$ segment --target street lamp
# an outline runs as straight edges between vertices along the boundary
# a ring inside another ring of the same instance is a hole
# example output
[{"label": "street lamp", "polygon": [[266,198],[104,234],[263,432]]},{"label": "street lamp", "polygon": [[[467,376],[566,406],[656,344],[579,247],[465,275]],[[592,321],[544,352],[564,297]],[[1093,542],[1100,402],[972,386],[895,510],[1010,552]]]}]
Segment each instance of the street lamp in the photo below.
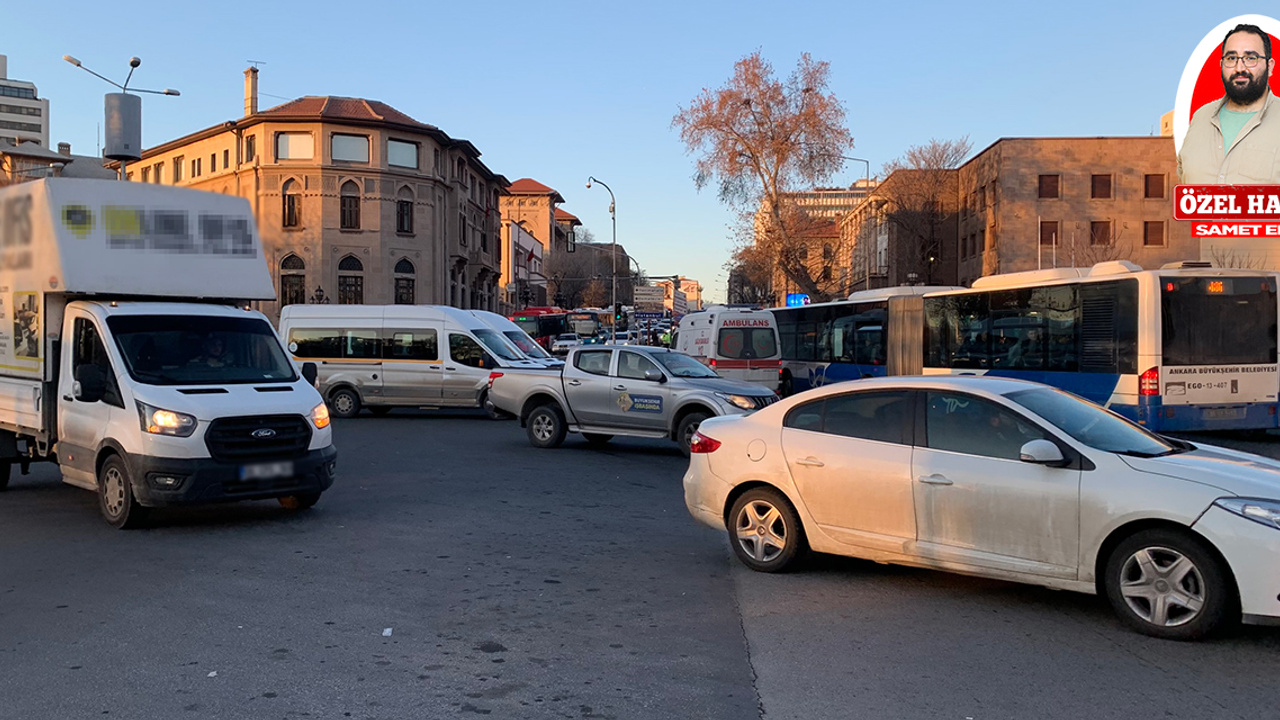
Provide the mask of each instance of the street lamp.
[{"label": "street lamp", "polygon": [[589,177],[586,186],[587,190],[591,188],[593,183],[597,183],[602,186],[609,192],[611,200],[609,208],[612,224],[612,239],[611,262],[612,270],[611,309],[615,314],[617,311],[617,288],[616,255],[617,250],[616,241],[616,201],[613,193],[610,187],[605,183],[593,177]]},{"label": "street lamp", "polygon": [[[866,171],[864,190],[864,200],[869,200],[870,192],[870,165],[869,160],[860,158],[845,156],[838,156],[842,159],[865,163]],[[864,265],[865,269],[864,289],[870,289],[870,266],[872,258],[869,245],[864,253],[866,257]]]},{"label": "street lamp", "polygon": [[[132,57],[129,62],[130,70],[123,85],[116,82],[86,67],[75,57],[63,55],[65,61],[120,89],[121,93],[109,93],[104,96],[105,126],[105,142],[104,157],[120,161],[120,180],[126,180],[125,162],[141,160],[141,98],[131,94],[128,85],[133,73],[141,64],[140,57]],[[173,89],[153,90],[133,88],[132,92],[179,96],[180,92]]]}]

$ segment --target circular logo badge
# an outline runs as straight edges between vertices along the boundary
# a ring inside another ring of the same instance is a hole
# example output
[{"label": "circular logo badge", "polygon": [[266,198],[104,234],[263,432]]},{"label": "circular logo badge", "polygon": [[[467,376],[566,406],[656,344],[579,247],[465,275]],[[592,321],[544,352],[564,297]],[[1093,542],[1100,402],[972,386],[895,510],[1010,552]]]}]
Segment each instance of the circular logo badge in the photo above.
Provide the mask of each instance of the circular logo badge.
[{"label": "circular logo badge", "polygon": [[61,215],[64,226],[78,237],[82,238],[86,237],[92,232],[94,224],[94,215],[88,207],[83,205],[68,205],[63,207]]},{"label": "circular logo badge", "polygon": [[295,341],[288,344],[288,350],[292,353],[296,353],[298,349],[298,345]]}]

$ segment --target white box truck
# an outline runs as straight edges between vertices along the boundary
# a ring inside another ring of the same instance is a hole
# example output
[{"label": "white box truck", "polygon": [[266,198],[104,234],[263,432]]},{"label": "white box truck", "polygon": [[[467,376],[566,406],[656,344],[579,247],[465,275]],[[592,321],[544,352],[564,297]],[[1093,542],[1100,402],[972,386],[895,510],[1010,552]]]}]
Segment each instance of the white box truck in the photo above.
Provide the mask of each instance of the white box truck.
[{"label": "white box truck", "polygon": [[286,507],[309,508],[333,482],[336,456],[327,410],[313,383],[315,367],[296,367],[267,319],[246,303],[274,298],[273,287],[246,199],[157,185],[57,178],[0,188],[0,490],[8,485],[13,464],[26,471],[31,462],[56,461],[66,483],[98,492],[102,516],[116,528],[142,524],[150,507],[278,497]]}]

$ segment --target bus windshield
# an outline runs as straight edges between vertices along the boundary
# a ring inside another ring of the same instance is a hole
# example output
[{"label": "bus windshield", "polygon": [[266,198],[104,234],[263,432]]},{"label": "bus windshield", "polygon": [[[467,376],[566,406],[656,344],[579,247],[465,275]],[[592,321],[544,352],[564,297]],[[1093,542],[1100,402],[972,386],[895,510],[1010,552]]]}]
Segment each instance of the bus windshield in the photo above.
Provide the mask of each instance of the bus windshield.
[{"label": "bus windshield", "polygon": [[124,360],[130,376],[139,382],[151,385],[210,385],[247,383],[294,382],[297,378],[292,363],[284,353],[270,325],[262,319],[247,317],[140,315],[119,315],[108,318],[107,323]]},{"label": "bus windshield", "polygon": [[1163,364],[1173,366],[1206,365],[1271,364],[1277,361],[1277,292],[1275,279],[1267,276],[1243,277],[1167,277],[1161,277]]}]

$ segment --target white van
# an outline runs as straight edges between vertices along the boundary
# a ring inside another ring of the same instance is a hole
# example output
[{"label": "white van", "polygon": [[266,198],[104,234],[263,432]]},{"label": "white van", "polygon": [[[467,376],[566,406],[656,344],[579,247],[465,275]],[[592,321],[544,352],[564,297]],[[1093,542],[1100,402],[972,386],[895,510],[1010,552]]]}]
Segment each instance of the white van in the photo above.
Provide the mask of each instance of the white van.
[{"label": "white van", "polygon": [[497,313],[481,310],[468,310],[471,314],[493,329],[500,333],[529,359],[545,367],[559,367],[564,365],[564,361],[554,356],[544,348],[531,336],[511,320]]},{"label": "white van", "polygon": [[409,305],[288,305],[281,311],[280,334],[296,361],[318,364],[318,386],[336,417],[354,417],[365,405],[377,415],[398,407],[486,407],[488,375],[493,369],[505,367],[541,368],[496,331],[466,310],[443,306]]},{"label": "white van", "polygon": [[0,346],[0,491],[5,489],[15,464],[25,475],[31,462],[57,462],[64,482],[97,492],[102,516],[117,529],[142,525],[151,507],[272,498],[295,510],[313,506],[334,481],[336,456],[327,408],[310,381],[314,366],[294,367],[266,317],[246,306],[248,300],[271,300],[274,293],[249,204],[242,198],[173,187],[102,180],[52,178],[0,188],[0,317],[5,317]]},{"label": "white van", "polygon": [[740,309],[717,305],[685,316],[681,319],[671,348],[692,356],[710,367],[723,377],[755,383],[776,391],[779,386],[781,359],[776,322],[772,313],[766,310]]}]

